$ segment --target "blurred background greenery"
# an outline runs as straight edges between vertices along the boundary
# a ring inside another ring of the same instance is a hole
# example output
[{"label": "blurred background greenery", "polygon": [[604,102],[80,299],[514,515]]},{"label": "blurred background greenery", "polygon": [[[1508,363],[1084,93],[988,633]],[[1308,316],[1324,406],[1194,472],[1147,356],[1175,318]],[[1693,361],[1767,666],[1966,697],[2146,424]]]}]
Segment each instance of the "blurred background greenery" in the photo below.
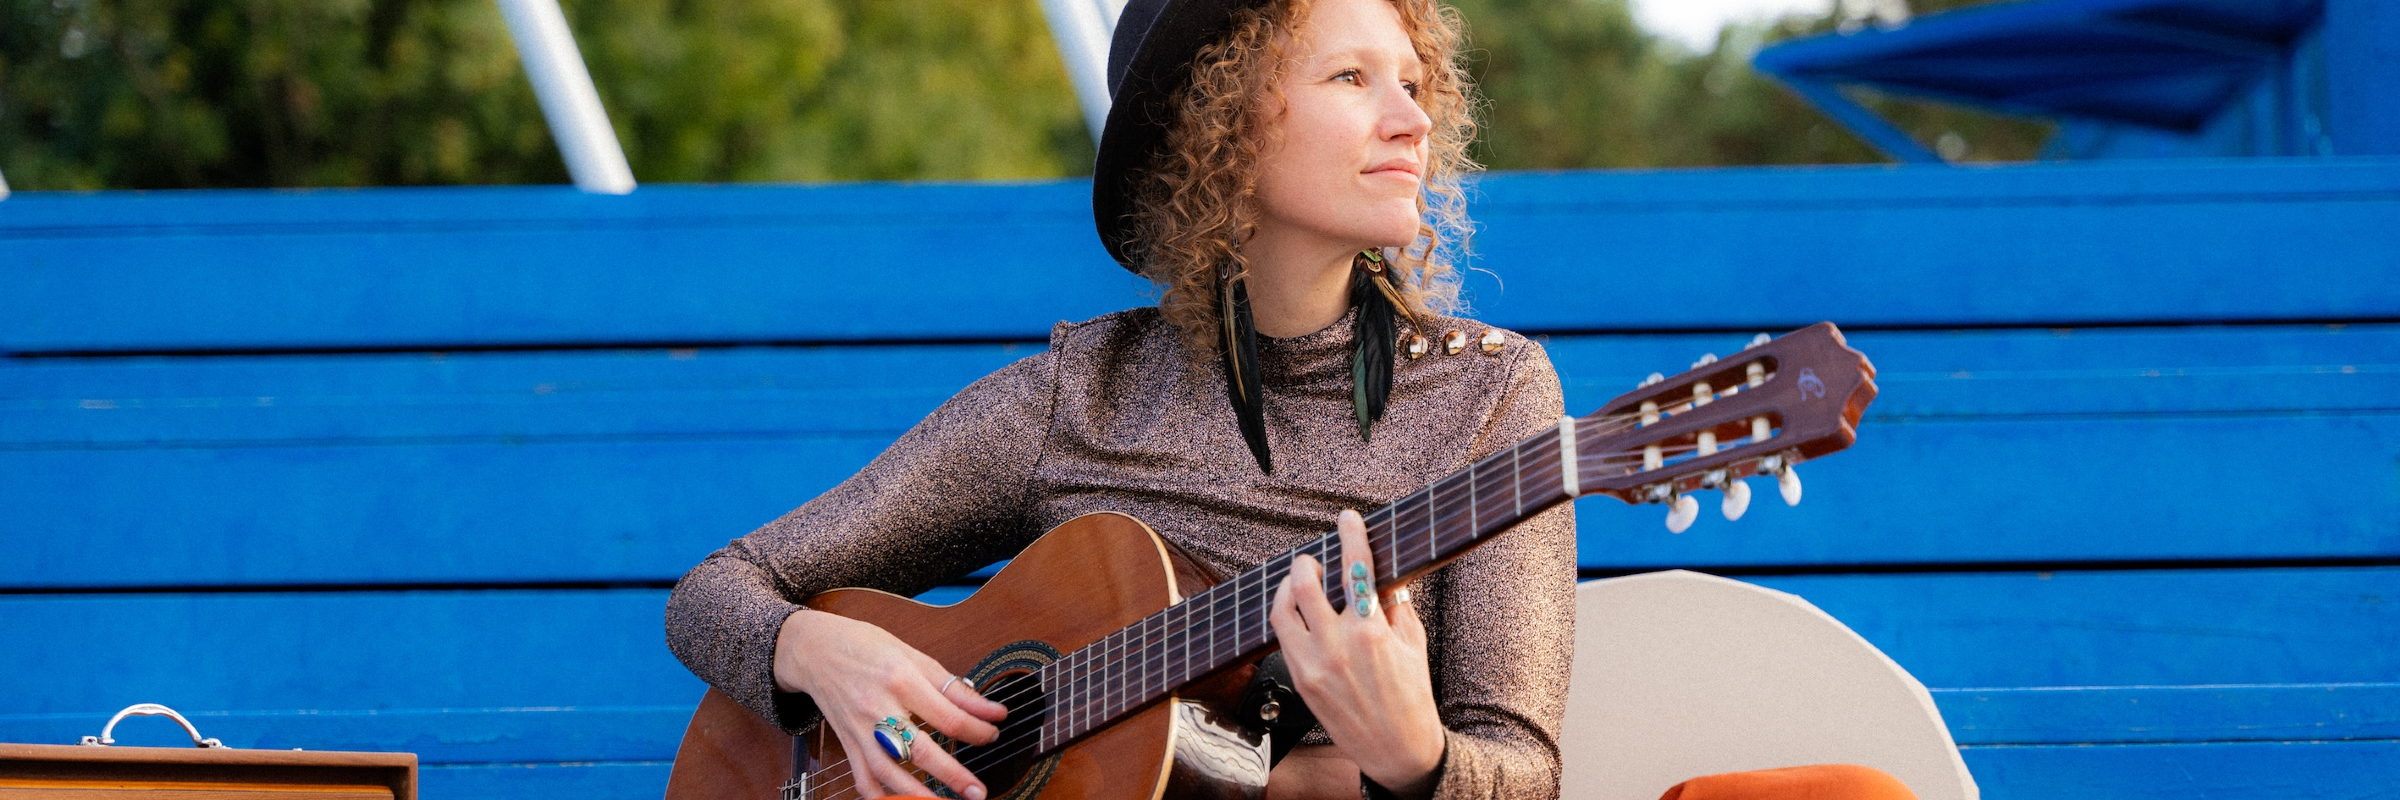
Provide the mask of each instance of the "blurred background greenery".
[{"label": "blurred background greenery", "polygon": [[[16,190],[560,183],[568,180],[492,0],[0,0],[0,167]],[[565,0],[562,4],[637,178],[646,182],[1021,179],[1087,174],[1093,149],[1036,0]],[[1469,23],[1473,67],[1488,101],[1479,157],[1493,169],[1640,168],[1882,161],[1871,149],[1748,66],[1749,55],[1773,41],[1991,0],[1847,0],[1824,12],[1727,26],[1706,53],[1642,31],[1622,0],[1453,0]],[[1946,107],[1868,100],[1953,161],[2032,159],[2049,130],[2041,124]]]}]

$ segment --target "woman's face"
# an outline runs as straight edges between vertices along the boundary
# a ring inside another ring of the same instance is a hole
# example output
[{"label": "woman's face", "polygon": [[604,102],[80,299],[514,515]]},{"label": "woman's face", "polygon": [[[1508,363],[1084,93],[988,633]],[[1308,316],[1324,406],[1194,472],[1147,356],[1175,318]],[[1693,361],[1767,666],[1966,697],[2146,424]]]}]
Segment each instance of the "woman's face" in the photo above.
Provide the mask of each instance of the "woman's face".
[{"label": "woman's face", "polygon": [[1270,110],[1257,187],[1261,226],[1279,226],[1344,249],[1410,245],[1416,238],[1419,220],[1417,201],[1428,156],[1429,117],[1414,99],[1424,74],[1398,13],[1388,0],[1318,0],[1288,52],[1289,61],[1279,86],[1284,103],[1279,116]]}]

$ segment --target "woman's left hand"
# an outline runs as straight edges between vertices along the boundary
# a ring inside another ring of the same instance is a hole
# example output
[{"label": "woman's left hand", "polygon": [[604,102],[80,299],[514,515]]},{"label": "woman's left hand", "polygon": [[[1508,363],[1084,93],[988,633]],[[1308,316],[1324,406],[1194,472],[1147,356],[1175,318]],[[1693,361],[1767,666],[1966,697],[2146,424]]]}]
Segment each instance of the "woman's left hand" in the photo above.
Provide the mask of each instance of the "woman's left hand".
[{"label": "woman's left hand", "polygon": [[[1402,590],[1394,603],[1376,596],[1372,551],[1361,517],[1345,509],[1336,520],[1343,551],[1342,581],[1351,588],[1352,607],[1336,609],[1321,590],[1324,566],[1308,556],[1298,556],[1275,596],[1271,620],[1298,691],[1343,755],[1357,763],[1360,773],[1401,797],[1428,797],[1446,748],[1445,735],[1431,691],[1425,629]],[[1358,604],[1368,606],[1362,617]]]}]

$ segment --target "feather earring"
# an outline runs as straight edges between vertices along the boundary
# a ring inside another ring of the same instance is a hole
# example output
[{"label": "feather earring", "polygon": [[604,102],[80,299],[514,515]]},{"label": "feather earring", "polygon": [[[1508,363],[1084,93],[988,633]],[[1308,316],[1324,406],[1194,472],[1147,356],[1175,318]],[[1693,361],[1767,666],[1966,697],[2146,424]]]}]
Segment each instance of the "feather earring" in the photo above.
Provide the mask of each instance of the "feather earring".
[{"label": "feather earring", "polygon": [[1354,320],[1352,368],[1354,409],[1362,441],[1369,441],[1371,427],[1384,413],[1392,383],[1393,349],[1397,341],[1396,318],[1405,314],[1420,337],[1425,328],[1409,310],[1404,299],[1388,280],[1385,260],[1378,250],[1365,250],[1354,259],[1354,267],[1359,271],[1352,284],[1352,293],[1360,306]]},{"label": "feather earring", "polygon": [[1371,426],[1383,415],[1392,382],[1393,349],[1396,342],[1395,309],[1389,299],[1371,285],[1370,273],[1360,268],[1354,277],[1350,293],[1357,299],[1358,309],[1354,318],[1352,368],[1354,409],[1362,442],[1370,440]]},{"label": "feather earring", "polygon": [[1221,277],[1222,293],[1220,304],[1223,341],[1221,348],[1229,394],[1243,438],[1264,473],[1272,475],[1272,462],[1266,439],[1263,417],[1263,384],[1257,351],[1257,336],[1243,273]]}]

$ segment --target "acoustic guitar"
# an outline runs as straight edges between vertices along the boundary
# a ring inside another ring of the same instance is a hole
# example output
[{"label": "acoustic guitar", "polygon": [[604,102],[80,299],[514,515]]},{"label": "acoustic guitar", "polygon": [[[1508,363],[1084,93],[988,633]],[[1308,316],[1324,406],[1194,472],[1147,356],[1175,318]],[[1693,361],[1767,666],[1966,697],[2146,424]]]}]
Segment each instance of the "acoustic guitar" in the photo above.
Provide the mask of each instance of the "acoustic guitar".
[{"label": "acoustic guitar", "polygon": [[[839,589],[809,597],[805,606],[881,626],[1011,709],[995,743],[974,746],[929,736],[984,781],[995,799],[1258,798],[1268,775],[1268,742],[1235,714],[1256,662],[1277,647],[1268,617],[1272,596],[1297,553],[1338,564],[1339,538],[1329,533],[1236,576],[1217,575],[1129,516],[1104,513],[1078,517],[1044,534],[969,598],[942,608],[874,590]],[[1670,378],[1655,375],[1590,416],[1574,417],[1366,515],[1379,592],[1391,590],[1448,562],[1539,512],[1585,494],[1668,506],[1668,527],[1680,531],[1698,517],[1697,491],[1721,491],[1727,518],[1738,518],[1748,506],[1748,477],[1772,476],[1789,504],[1800,499],[1795,464],[1845,449],[1875,392],[1873,366],[1827,322],[1772,339],[1762,336],[1731,358],[1704,357],[1693,369]],[[857,800],[850,764],[837,739],[819,728],[791,737],[712,689],[691,720],[671,772],[668,799]],[[1330,570],[1323,589],[1335,605],[1344,601],[1339,570]]]}]

